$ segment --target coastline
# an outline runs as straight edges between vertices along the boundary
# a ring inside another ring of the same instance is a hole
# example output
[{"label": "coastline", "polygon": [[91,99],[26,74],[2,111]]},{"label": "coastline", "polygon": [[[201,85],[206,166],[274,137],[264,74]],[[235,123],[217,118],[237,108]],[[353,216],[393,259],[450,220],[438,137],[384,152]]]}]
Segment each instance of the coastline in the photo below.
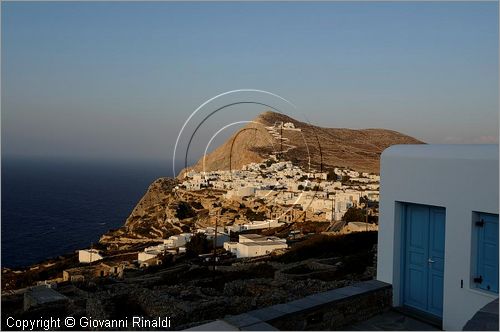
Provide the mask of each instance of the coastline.
[{"label": "coastline", "polygon": [[2,267],[15,268],[26,267],[65,255],[98,242],[100,237],[111,230],[122,226],[127,218],[150,184],[165,173],[169,163],[159,162],[149,163],[132,162],[128,163],[118,162],[94,162],[80,163],[80,161],[29,159],[14,159],[4,158],[2,164]]}]

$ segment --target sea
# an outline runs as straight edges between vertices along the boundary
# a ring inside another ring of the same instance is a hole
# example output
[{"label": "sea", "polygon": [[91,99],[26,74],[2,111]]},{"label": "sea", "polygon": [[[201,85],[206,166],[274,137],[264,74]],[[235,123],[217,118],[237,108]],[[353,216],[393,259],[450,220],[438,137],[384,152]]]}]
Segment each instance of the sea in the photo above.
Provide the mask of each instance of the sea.
[{"label": "sea", "polygon": [[73,252],[78,249],[87,248],[98,241],[100,236],[107,231],[121,226],[152,182],[159,177],[172,176],[172,167],[170,162],[164,161],[131,162],[117,161],[88,161],[15,158],[2,158],[1,181],[1,266],[15,268],[28,266],[46,259]]}]

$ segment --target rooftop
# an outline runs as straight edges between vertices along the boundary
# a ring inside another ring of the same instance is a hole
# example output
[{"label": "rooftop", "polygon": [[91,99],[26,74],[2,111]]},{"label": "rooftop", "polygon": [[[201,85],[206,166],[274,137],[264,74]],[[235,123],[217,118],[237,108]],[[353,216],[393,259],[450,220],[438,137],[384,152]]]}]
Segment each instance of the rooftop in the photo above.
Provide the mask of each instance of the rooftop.
[{"label": "rooftop", "polygon": [[248,246],[269,246],[282,245],[286,243],[279,241],[257,241],[255,242],[246,242],[240,243],[241,245]]},{"label": "rooftop", "polygon": [[39,286],[31,288],[27,293],[27,297],[28,296],[33,299],[36,304],[41,304],[53,302],[58,301],[65,300],[69,299],[67,297],[52,289],[45,286]]},{"label": "rooftop", "polygon": [[83,250],[78,250],[84,252],[85,252],[98,254],[99,252],[99,250],[95,249],[81,249]]},{"label": "rooftop", "polygon": [[263,236],[259,234],[255,234],[251,233],[253,234],[241,234],[238,236],[243,237],[244,237],[248,239],[252,239],[264,237]]}]

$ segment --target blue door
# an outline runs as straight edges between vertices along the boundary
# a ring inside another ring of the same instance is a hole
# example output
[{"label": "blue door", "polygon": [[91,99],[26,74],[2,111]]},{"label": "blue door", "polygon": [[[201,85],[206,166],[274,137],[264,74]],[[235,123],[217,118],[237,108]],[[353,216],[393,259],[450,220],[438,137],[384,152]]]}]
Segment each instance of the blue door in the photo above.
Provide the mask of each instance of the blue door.
[{"label": "blue door", "polygon": [[431,314],[438,317],[442,317],[443,297],[444,255],[445,227],[445,209],[423,205],[410,204],[405,205],[405,217],[403,223],[404,234],[403,277],[403,305]]}]

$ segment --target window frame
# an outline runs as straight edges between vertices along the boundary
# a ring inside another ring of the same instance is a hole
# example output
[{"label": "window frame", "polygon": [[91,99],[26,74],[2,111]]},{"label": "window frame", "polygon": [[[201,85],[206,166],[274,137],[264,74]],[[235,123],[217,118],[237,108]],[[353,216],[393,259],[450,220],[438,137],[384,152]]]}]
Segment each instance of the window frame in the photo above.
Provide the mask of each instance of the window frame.
[{"label": "window frame", "polygon": [[[498,254],[499,242],[498,234],[499,218],[499,214],[491,213],[474,211],[472,218],[472,241],[471,245],[472,253],[470,283],[470,289],[472,290],[481,292],[486,294],[495,295],[499,295],[499,289],[498,272],[497,273],[497,277],[496,290],[490,290],[486,288],[481,287],[481,284],[474,281],[475,278],[480,276],[481,273],[480,268],[480,256],[482,240],[484,240],[484,234],[485,230],[484,226],[477,226],[476,223],[481,221],[484,216],[489,216],[496,217],[497,228],[496,239],[497,252]],[[496,271],[498,271],[499,263],[498,258],[496,261]]]}]

